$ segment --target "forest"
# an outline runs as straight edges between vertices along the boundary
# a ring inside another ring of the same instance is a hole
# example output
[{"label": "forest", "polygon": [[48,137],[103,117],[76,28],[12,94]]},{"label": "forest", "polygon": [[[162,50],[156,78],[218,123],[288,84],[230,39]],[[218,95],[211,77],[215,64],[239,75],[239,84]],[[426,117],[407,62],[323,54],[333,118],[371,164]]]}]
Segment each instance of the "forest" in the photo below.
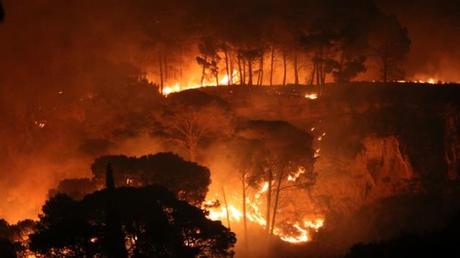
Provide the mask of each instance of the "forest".
[{"label": "forest", "polygon": [[453,239],[459,232],[460,129],[459,86],[435,75],[418,80],[407,63],[415,42],[408,27],[380,1],[253,0],[215,1],[206,0],[136,1],[99,0],[39,1],[0,0],[0,219],[0,257],[342,257],[435,257],[439,250],[448,250],[454,258],[459,253]]}]

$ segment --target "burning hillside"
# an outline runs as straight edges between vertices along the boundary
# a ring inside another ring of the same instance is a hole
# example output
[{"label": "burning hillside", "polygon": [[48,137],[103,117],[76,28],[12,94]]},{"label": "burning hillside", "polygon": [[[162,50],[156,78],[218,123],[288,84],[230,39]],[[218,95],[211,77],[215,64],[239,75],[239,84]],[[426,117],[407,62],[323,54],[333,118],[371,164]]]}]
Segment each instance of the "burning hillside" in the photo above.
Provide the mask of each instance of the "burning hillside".
[{"label": "burning hillside", "polygon": [[[227,2],[206,0],[134,1],[99,0],[40,1],[0,0],[0,198],[0,257],[362,257],[377,257],[387,248],[394,258],[422,242],[423,248],[451,249],[451,241],[437,241],[460,233],[456,225],[460,208],[456,201],[460,195],[460,122],[458,58],[458,5],[448,0],[413,3],[392,3],[381,1],[252,0]],[[434,35],[425,35],[428,27]]]}]

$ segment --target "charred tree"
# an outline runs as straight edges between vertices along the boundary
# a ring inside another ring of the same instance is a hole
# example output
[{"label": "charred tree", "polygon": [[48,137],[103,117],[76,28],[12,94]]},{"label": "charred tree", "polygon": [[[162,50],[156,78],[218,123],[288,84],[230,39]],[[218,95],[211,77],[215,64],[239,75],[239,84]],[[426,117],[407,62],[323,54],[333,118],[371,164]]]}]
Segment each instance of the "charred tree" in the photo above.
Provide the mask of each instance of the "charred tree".
[{"label": "charred tree", "polygon": [[294,84],[297,85],[299,84],[299,80],[298,67],[298,56],[296,51],[294,51],[293,63],[294,75],[294,80],[295,78]]},{"label": "charred tree", "polygon": [[273,46],[271,49],[270,67],[270,86],[273,86],[273,81],[274,65],[274,60],[275,50]]},{"label": "charred tree", "polygon": [[283,86],[287,85],[286,84],[287,76],[287,55],[286,50],[283,50],[283,57],[282,55],[283,59]]},{"label": "charred tree", "polygon": [[112,258],[124,258],[128,257],[127,252],[125,245],[125,238],[124,234],[122,230],[122,226],[119,214],[116,208],[114,196],[115,185],[113,171],[110,164],[108,164],[106,174],[106,188],[109,193],[106,206],[106,223],[105,232],[104,247],[107,257]]}]

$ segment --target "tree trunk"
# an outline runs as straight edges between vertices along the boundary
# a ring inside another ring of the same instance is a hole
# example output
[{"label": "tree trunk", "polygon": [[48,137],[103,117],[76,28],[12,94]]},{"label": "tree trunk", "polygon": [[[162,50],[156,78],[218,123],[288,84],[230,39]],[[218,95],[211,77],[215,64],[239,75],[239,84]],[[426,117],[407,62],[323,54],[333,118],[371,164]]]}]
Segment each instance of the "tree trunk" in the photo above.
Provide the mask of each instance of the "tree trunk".
[{"label": "tree trunk", "polygon": [[283,50],[283,86],[287,85],[286,84],[287,70],[287,57],[286,50]]},{"label": "tree trunk", "polygon": [[272,47],[271,52],[270,70],[270,86],[273,86],[273,81],[274,65],[274,56],[275,52],[274,47]]},{"label": "tree trunk", "polygon": [[248,245],[247,226],[247,219],[246,200],[246,183],[245,181],[246,177],[246,173],[244,172],[243,171],[241,181],[242,179],[242,195],[243,201],[242,205],[243,215],[243,223],[245,248],[247,249]]},{"label": "tree trunk", "polygon": [[217,67],[216,66],[215,74],[216,86],[219,86],[219,72]]},{"label": "tree trunk", "polygon": [[239,74],[240,86],[243,86],[244,85],[243,76],[243,72],[241,62],[241,58],[238,54],[237,60],[238,58],[238,66]]},{"label": "tree trunk", "polygon": [[229,78],[230,84],[231,85],[235,84],[234,83],[233,79],[234,71],[234,60],[231,54],[229,59],[230,61],[230,73],[231,73]]},{"label": "tree trunk", "polygon": [[310,83],[308,84],[312,85],[314,84],[314,80],[316,72],[316,65],[317,64],[313,63],[312,71],[310,79]]},{"label": "tree trunk", "polygon": [[168,71],[169,73],[168,65],[167,56],[165,55],[163,55],[163,59],[164,71],[164,80],[167,84],[168,80],[168,74],[169,76]]},{"label": "tree trunk", "polygon": [[231,82],[231,75],[229,71],[229,63],[228,52],[226,49],[224,53],[225,55],[225,64],[226,68],[227,80],[227,85],[229,86]]},{"label": "tree trunk", "polygon": [[320,85],[321,69],[319,61],[317,61],[316,65],[315,63],[316,67],[316,84],[319,85]]},{"label": "tree trunk", "polygon": [[267,234],[271,233],[270,232],[270,224],[271,206],[271,200],[272,186],[273,174],[271,169],[269,169],[268,174],[268,186],[267,197],[267,201],[266,220],[266,226]]},{"label": "tree trunk", "polygon": [[160,92],[163,93],[164,85],[164,76],[163,72],[164,74],[163,67],[163,61],[162,56],[160,51],[158,61],[159,61],[159,65],[160,81]]},{"label": "tree trunk", "polygon": [[295,50],[294,55],[294,63],[293,61],[294,71],[295,85],[299,85],[299,81],[298,68],[298,64],[297,53]]},{"label": "tree trunk", "polygon": [[229,208],[228,210],[228,205],[225,192],[224,188],[222,185],[222,190],[224,202],[225,207],[226,211],[226,214],[228,226],[229,231],[231,228],[230,219]]},{"label": "tree trunk", "polygon": [[203,66],[202,68],[201,83],[202,88],[203,87],[205,75],[205,66],[206,68],[205,64],[201,65]]},{"label": "tree trunk", "polygon": [[253,75],[252,60],[249,59],[248,62],[248,67],[249,71],[248,72],[249,74],[248,85],[251,86],[253,85]]},{"label": "tree trunk", "polygon": [[262,53],[262,56],[260,58],[259,70],[259,74],[258,85],[261,86],[262,86],[263,82],[264,70],[264,57]]},{"label": "tree trunk", "polygon": [[275,196],[273,212],[272,220],[271,225],[270,235],[273,235],[273,232],[275,227],[277,211],[278,208],[279,198],[281,187],[283,176],[284,176],[283,169],[281,169],[278,179]]},{"label": "tree trunk", "polygon": [[246,85],[246,63],[244,59],[242,60],[243,72],[242,76],[243,80],[243,85]]}]

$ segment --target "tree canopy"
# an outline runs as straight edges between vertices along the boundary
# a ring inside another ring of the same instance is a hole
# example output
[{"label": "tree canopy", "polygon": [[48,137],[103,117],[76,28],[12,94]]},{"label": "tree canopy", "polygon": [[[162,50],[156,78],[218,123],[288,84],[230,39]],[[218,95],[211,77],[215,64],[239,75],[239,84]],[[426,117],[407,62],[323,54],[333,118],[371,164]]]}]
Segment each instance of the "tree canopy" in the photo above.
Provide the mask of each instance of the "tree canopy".
[{"label": "tree canopy", "polygon": [[91,167],[95,179],[101,186],[105,178],[105,169],[109,163],[115,172],[115,186],[135,186],[160,185],[172,192],[180,199],[199,206],[204,201],[210,182],[210,173],[209,169],[198,164],[184,160],[178,155],[171,153],[156,153],[158,154],[138,157],[128,157],[123,155],[115,156],[103,156],[95,160]]},{"label": "tree canopy", "polygon": [[164,188],[156,186],[137,188],[128,187],[102,190],[88,195],[81,201],[74,200],[65,195],[57,195],[48,200],[43,207],[43,212],[38,223],[36,232],[30,236],[30,249],[48,257],[86,257],[101,256],[104,252],[107,212],[106,205],[112,199],[113,210],[118,216],[124,237],[126,249],[129,257],[229,257],[233,256],[232,248],[236,241],[235,235],[226,228],[220,222],[207,219],[204,211],[183,201],[177,200],[175,196]]}]

